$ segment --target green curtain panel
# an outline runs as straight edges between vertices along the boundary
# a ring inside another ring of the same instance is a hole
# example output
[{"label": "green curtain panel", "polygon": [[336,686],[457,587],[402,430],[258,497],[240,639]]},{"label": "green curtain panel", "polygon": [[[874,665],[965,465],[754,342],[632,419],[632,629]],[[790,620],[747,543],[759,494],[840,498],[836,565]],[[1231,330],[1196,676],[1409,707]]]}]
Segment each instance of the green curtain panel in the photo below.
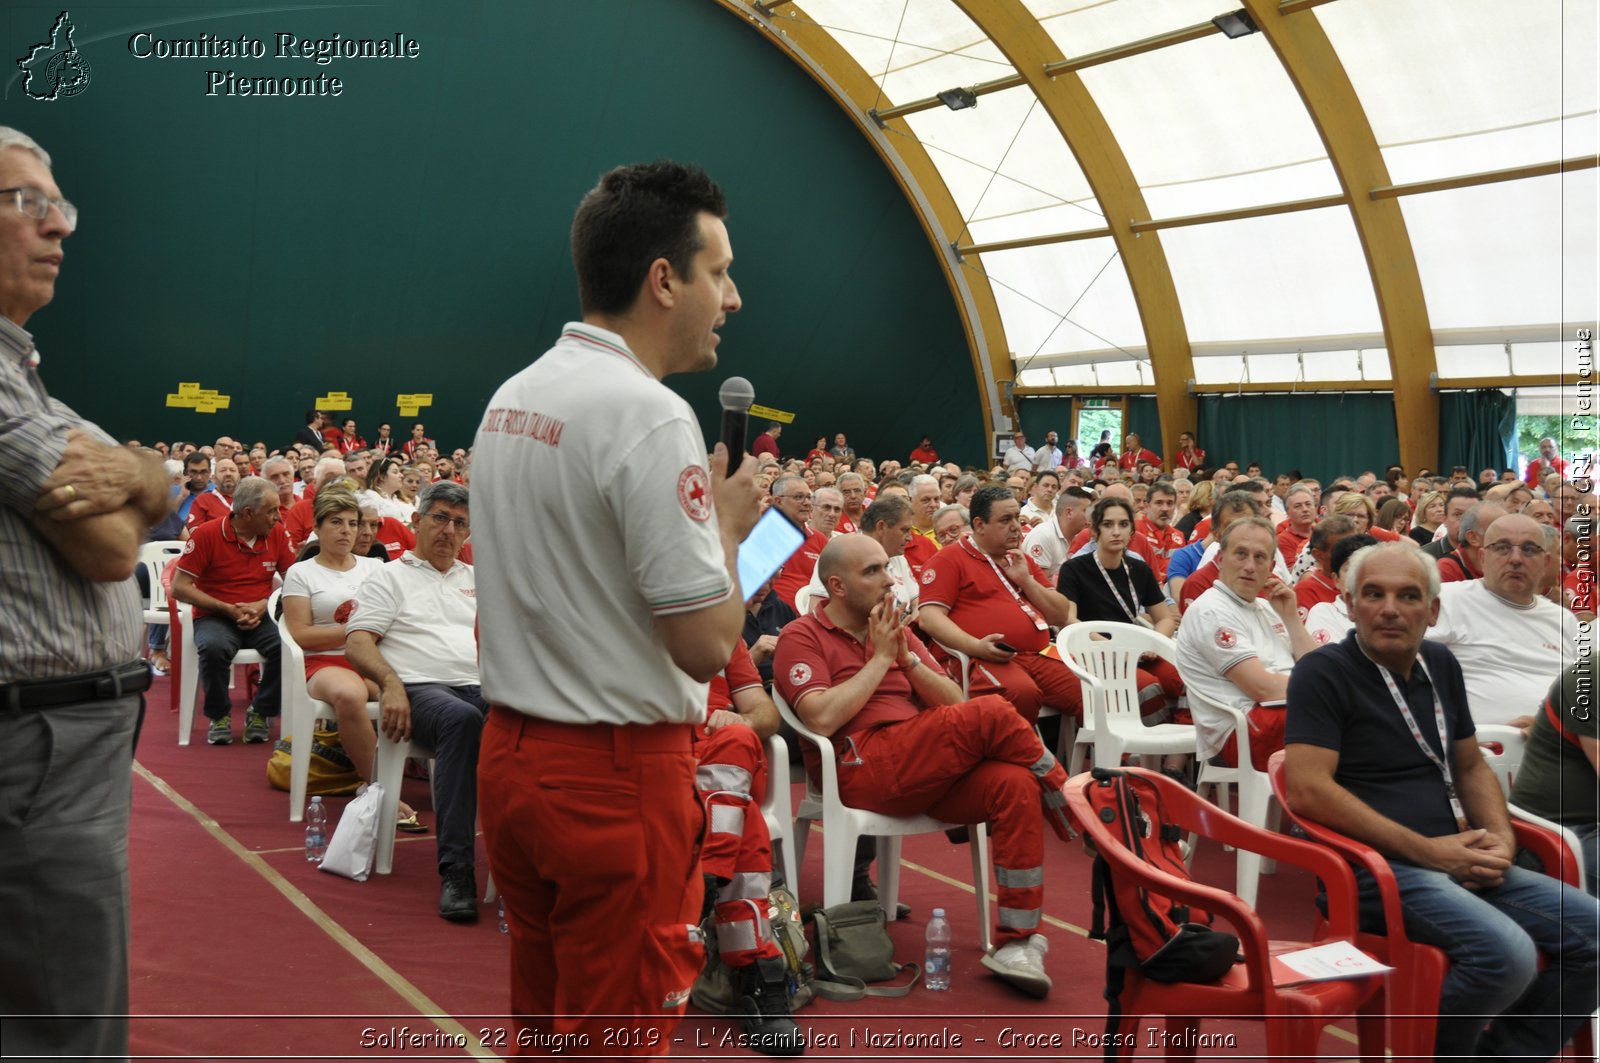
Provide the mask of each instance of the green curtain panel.
[{"label": "green curtain panel", "polygon": [[1019,428],[1026,433],[1030,445],[1041,444],[1049,430],[1056,431],[1060,440],[1065,441],[1071,437],[1073,426],[1072,398],[1063,396],[1021,399],[1017,404]]},{"label": "green curtain panel", "polygon": [[1236,459],[1242,468],[1250,461],[1260,461],[1267,476],[1294,469],[1327,482],[1333,476],[1371,470],[1381,474],[1386,466],[1398,460],[1398,441],[1392,396],[1385,394],[1313,394],[1295,395],[1202,396],[1199,409],[1198,442],[1211,465]]},{"label": "green curtain panel", "polygon": [[[1127,430],[1136,433],[1140,436],[1142,446],[1160,455],[1166,460],[1171,460],[1165,449],[1159,417],[1157,401],[1153,396],[1133,396],[1127,400]],[[1122,451],[1122,444],[1119,439],[1117,446],[1118,453]]]},{"label": "green curtain panel", "polygon": [[1481,468],[1510,469],[1517,468],[1516,431],[1516,402],[1514,397],[1498,389],[1485,389],[1473,391],[1449,392],[1440,395],[1440,452],[1438,469],[1447,470],[1455,464],[1465,465],[1475,475]]}]

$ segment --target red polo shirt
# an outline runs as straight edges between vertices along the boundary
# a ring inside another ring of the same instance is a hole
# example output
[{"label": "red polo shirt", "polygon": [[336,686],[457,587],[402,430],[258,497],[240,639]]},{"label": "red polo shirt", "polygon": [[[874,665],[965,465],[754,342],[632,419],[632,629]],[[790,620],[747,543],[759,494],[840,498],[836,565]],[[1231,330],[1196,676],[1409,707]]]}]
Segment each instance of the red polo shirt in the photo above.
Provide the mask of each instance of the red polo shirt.
[{"label": "red polo shirt", "polygon": [[1180,450],[1175,459],[1175,467],[1193,470],[1204,466],[1206,452],[1202,449],[1197,448],[1191,453]]},{"label": "red polo shirt", "polygon": [[1294,531],[1291,522],[1285,520],[1279,529],[1277,538],[1279,550],[1286,562],[1292,565],[1308,542],[1310,538],[1310,532],[1303,536]]},{"label": "red polo shirt", "polygon": [[940,547],[936,543],[920,533],[913,532],[906,546],[904,553],[913,578],[920,582],[927,566],[940,551]]},{"label": "red polo shirt", "polygon": [[[864,667],[872,655],[872,648],[834,625],[823,608],[788,624],[779,639],[774,659],[774,681],[779,692],[797,712],[805,696],[846,683]],[[842,738],[914,717],[920,710],[909,676],[898,667],[891,667],[861,709],[834,734],[834,742],[841,745]],[[906,633],[907,647],[922,659],[924,667],[939,669],[926,647],[909,629]]]},{"label": "red polo shirt", "polygon": [[1142,448],[1135,452],[1125,452],[1118,458],[1118,466],[1125,470],[1136,470],[1141,461],[1160,468],[1161,464],[1161,458],[1150,450]]},{"label": "red polo shirt", "polygon": [[186,524],[187,529],[192,533],[201,525],[231,515],[233,506],[231,497],[225,496],[219,491],[211,491],[196,497],[190,509]]},{"label": "red polo shirt", "polygon": [[830,535],[814,530],[808,523],[805,527],[807,537],[800,547],[784,564],[782,574],[773,582],[773,588],[783,600],[793,606],[797,592],[810,584],[819,555],[831,539]]},{"label": "red polo shirt", "polygon": [[1316,604],[1332,602],[1339,596],[1336,587],[1317,570],[1312,570],[1304,575],[1295,586],[1299,615],[1303,621],[1310,610]]},{"label": "red polo shirt", "polygon": [[935,464],[939,462],[939,456],[936,450],[932,448],[924,448],[919,446],[910,453],[910,460],[914,462],[919,462],[925,465]]},{"label": "red polo shirt", "polygon": [[[258,537],[253,544],[246,544],[239,539],[229,519],[206,523],[194,530],[180,557],[177,568],[193,576],[198,589],[216,599],[232,604],[265,600],[272,594],[275,575],[287,570],[295,559],[281,524],[276,526],[267,535]],[[209,615],[206,610],[195,608],[196,618]]]},{"label": "red polo shirt", "polygon": [[1481,579],[1482,573],[1473,570],[1463,551],[1458,547],[1439,560],[1438,568],[1441,582],[1455,582]]},{"label": "red polo shirt", "polygon": [[1550,460],[1548,467],[1543,464],[1542,458],[1537,457],[1528,464],[1524,477],[1524,482],[1527,486],[1536,491],[1540,488],[1543,477],[1552,472],[1560,473],[1564,476],[1568,464],[1560,455]]},{"label": "red polo shirt", "polygon": [[1157,526],[1145,516],[1141,516],[1136,523],[1136,532],[1144,537],[1150,545],[1154,556],[1144,555],[1149,563],[1159,583],[1166,583],[1168,562],[1172,553],[1186,544],[1186,540],[1183,534],[1171,525],[1162,528]]},{"label": "red polo shirt", "polygon": [[303,498],[283,510],[282,526],[285,530],[292,548],[297,551],[309,540],[314,528],[314,498]]},{"label": "red polo shirt", "polygon": [[[415,533],[405,523],[394,517],[383,517],[375,536],[376,540],[385,547],[391,561],[414,549],[416,545]],[[470,564],[470,560],[463,558],[464,562]]]},{"label": "red polo shirt", "polygon": [[[1024,608],[1025,596],[970,540],[962,539],[937,553],[920,576],[920,603],[945,607],[958,627],[979,639],[996,632],[1012,647],[1020,651],[1038,653],[1050,643],[1048,627],[1041,628],[1042,617],[1030,602]],[[1034,580],[1048,587],[1048,581],[1040,568],[1030,557],[1023,556]]]},{"label": "red polo shirt", "polygon": [[718,710],[733,709],[733,693],[753,687],[762,688],[764,684],[744,642],[740,641],[735,644],[733,652],[724,670],[710,680],[707,705],[707,715]]}]

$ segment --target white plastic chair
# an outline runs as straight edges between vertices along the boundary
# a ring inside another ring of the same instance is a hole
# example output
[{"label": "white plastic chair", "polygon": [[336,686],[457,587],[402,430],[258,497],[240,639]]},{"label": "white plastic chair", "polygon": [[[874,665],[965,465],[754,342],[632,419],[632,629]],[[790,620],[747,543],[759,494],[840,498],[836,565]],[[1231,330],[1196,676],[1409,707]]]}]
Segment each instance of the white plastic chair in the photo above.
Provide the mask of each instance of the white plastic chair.
[{"label": "white plastic chair", "polygon": [[[1494,772],[1505,795],[1509,796],[1524,753],[1525,739],[1520,729],[1509,725],[1481,724],[1476,727],[1476,738],[1485,761]],[[1487,743],[1495,743],[1501,748],[1498,752],[1489,747]]]},{"label": "white plastic chair", "polygon": [[765,742],[768,765],[768,786],[761,808],[773,846],[782,845],[782,868],[786,888],[798,899],[798,864],[796,853],[789,756],[787,744],[780,734],[774,733]]},{"label": "white plastic chair", "polygon": [[[1236,708],[1215,702],[1189,686],[1187,692],[1192,710],[1209,710],[1231,717],[1236,741],[1238,768],[1212,764],[1199,755],[1197,728],[1194,747],[1199,768],[1197,792],[1211,791],[1209,801],[1228,811],[1228,787],[1237,789],[1237,808],[1233,814],[1253,825],[1274,831],[1279,829],[1282,811],[1272,791],[1269,775],[1253,768],[1249,729],[1245,714]],[[1236,895],[1252,907],[1256,904],[1260,874],[1274,872],[1274,862],[1248,850],[1236,849]]]},{"label": "white plastic chair", "polygon": [[[182,679],[179,683],[179,730],[178,741],[180,746],[189,746],[198,692],[201,686],[199,660],[194,638],[195,621],[192,606],[186,603],[177,603],[177,610],[182,632],[180,648],[181,656]],[[266,661],[257,651],[242,648],[235,656],[232,663],[233,667],[253,664],[264,665]],[[267,615],[270,619],[275,613],[280,594],[280,590],[274,590],[268,600]],[[283,627],[281,621],[273,621],[278,624],[281,638]],[[230,688],[234,685],[230,677]]]},{"label": "white plastic chair", "polygon": [[162,576],[168,563],[183,552],[184,542],[177,540],[159,540],[145,543],[140,547],[137,563],[146,566],[149,579],[150,591],[143,603],[143,619],[145,624],[170,627],[171,620],[166,589],[162,582]]},{"label": "white plastic chair", "polygon": [[1083,686],[1084,724],[1078,728],[1067,764],[1076,767],[1080,749],[1093,745],[1093,766],[1107,768],[1120,768],[1124,754],[1152,757],[1192,753],[1196,744],[1192,725],[1167,723],[1146,726],[1141,718],[1137,672],[1141,655],[1151,652],[1176,665],[1176,643],[1160,633],[1138,625],[1106,621],[1080,621],[1063,628],[1057,638],[1057,648],[1066,666],[1078,676]]},{"label": "white plastic chair", "polygon": [[[839,795],[834,749],[831,741],[809,730],[775,690],[772,697],[781,715],[802,739],[815,744],[821,761],[822,791],[815,791],[807,775],[807,793],[796,815],[799,820],[822,820],[824,833],[823,906],[828,907],[850,901],[857,840],[863,835],[877,837],[878,897],[887,919],[897,919],[900,840],[904,835],[941,832],[957,827],[926,815],[895,817],[845,806]],[[988,891],[990,876],[986,823],[969,824],[975,890],[984,951],[992,949]],[[796,830],[796,865],[802,865],[809,829]]]},{"label": "white plastic chair", "polygon": [[[330,703],[311,698],[308,692],[304,652],[293,637],[286,622],[280,622],[283,709],[280,737],[286,740],[294,739],[291,744],[290,797],[289,817],[291,822],[302,822],[305,805],[313,735],[317,720],[337,720],[336,712]],[[368,718],[376,722],[379,714],[379,702],[369,701],[366,706]],[[304,734],[306,741],[297,741]]]}]

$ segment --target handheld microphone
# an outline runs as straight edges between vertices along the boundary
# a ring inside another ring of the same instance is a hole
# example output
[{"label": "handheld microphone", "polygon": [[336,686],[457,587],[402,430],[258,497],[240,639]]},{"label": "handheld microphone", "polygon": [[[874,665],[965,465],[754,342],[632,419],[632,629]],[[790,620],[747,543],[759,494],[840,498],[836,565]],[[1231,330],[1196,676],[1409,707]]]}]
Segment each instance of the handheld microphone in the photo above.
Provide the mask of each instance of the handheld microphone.
[{"label": "handheld microphone", "polygon": [[753,387],[746,378],[735,376],[727,379],[719,390],[719,398],[722,408],[720,439],[728,449],[728,462],[726,475],[731,477],[739,466],[746,451],[746,445],[749,410],[754,400]]}]

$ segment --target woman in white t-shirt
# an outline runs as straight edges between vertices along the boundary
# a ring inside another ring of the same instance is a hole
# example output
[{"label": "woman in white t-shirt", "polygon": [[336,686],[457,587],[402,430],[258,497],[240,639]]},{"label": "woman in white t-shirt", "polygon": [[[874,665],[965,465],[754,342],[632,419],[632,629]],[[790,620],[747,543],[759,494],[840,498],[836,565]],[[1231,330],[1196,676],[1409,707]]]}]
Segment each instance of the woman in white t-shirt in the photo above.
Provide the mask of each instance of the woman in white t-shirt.
[{"label": "woman in white t-shirt", "polygon": [[[353,553],[363,516],[355,495],[346,488],[329,486],[317,493],[313,513],[319,551],[315,556],[292,566],[285,575],[282,593],[283,618],[297,644],[305,651],[307,687],[312,698],[332,704],[339,724],[340,742],[362,780],[371,782],[374,776],[376,735],[365,704],[380,697],[377,686],[354,670],[345,658],[345,623],[355,606],[361,583],[384,562]],[[402,822],[409,821],[415,813],[401,804]]]},{"label": "woman in white t-shirt", "polygon": [[369,470],[366,487],[378,495],[380,516],[394,518],[408,524],[415,509],[414,502],[406,500],[402,493],[405,473],[399,460],[395,458],[383,458]]}]

